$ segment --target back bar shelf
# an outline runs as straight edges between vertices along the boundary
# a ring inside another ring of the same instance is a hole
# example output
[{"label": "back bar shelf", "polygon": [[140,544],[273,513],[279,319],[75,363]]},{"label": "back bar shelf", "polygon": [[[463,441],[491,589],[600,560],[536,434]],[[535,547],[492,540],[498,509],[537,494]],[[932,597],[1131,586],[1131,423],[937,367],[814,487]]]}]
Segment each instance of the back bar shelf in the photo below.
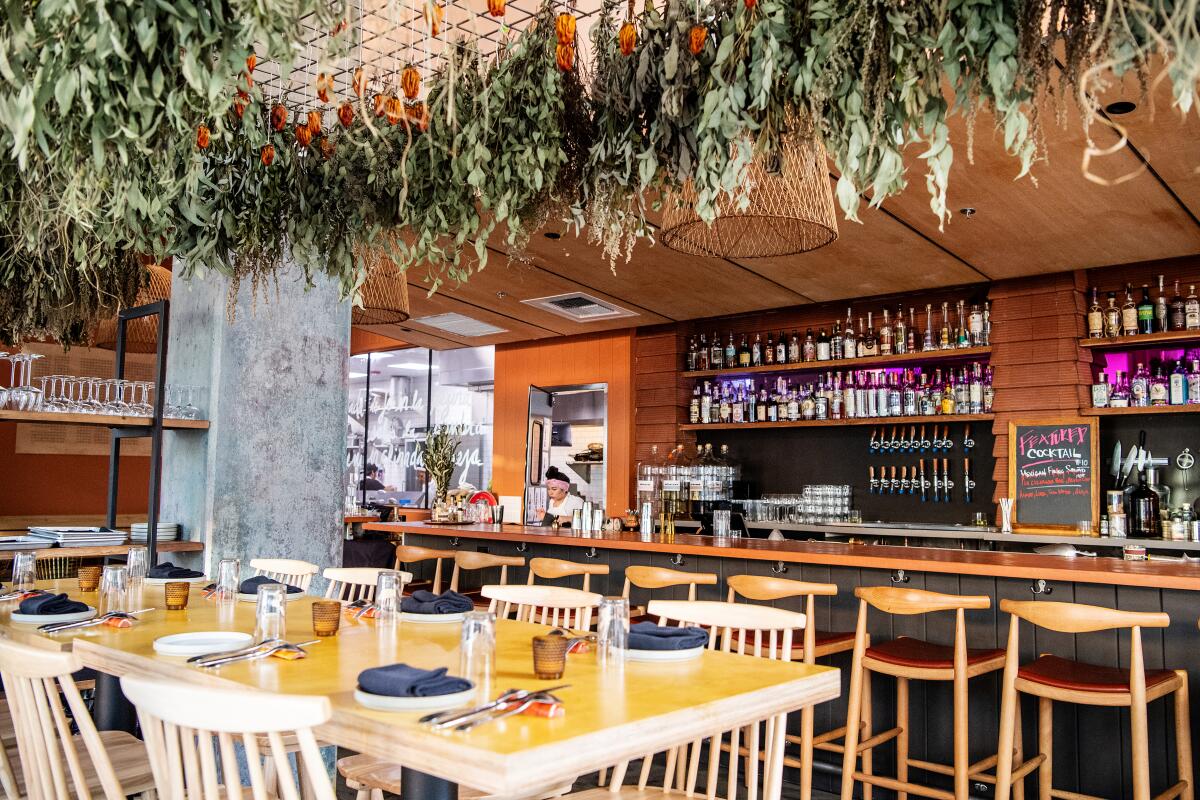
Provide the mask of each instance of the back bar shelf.
[{"label": "back bar shelf", "polygon": [[874,369],[915,364],[950,363],[977,360],[991,353],[991,346],[943,349],[847,359],[838,359],[792,362],[751,367],[731,367],[714,370],[685,371],[681,373],[684,378],[730,377],[785,373],[820,372],[836,369]]},{"label": "back bar shelf", "polygon": [[1133,335],[1129,336],[1097,338],[1082,338],[1078,341],[1080,347],[1091,350],[1121,350],[1151,347],[1168,347],[1193,345],[1200,345],[1200,331],[1194,330],[1185,330]]},{"label": "back bar shelf", "polygon": [[913,424],[943,424],[979,421],[992,421],[995,414],[989,413],[982,414],[958,414],[907,416],[897,416],[811,420],[741,423],[689,423],[678,425],[679,429],[686,431],[751,430],[781,428],[859,426],[879,426]]},{"label": "back bar shelf", "polygon": [[[148,428],[154,424],[154,417],[59,412],[0,410],[0,421],[31,424],[51,424],[88,425],[115,428]],[[164,418],[161,425],[166,429],[187,430],[205,430],[209,428],[209,420]]]},{"label": "back bar shelf", "polygon": [[1189,405],[1172,405],[1160,406],[1083,408],[1080,412],[1082,416],[1100,417],[1115,416],[1131,416],[1173,414],[1200,414],[1200,404],[1191,404]]}]

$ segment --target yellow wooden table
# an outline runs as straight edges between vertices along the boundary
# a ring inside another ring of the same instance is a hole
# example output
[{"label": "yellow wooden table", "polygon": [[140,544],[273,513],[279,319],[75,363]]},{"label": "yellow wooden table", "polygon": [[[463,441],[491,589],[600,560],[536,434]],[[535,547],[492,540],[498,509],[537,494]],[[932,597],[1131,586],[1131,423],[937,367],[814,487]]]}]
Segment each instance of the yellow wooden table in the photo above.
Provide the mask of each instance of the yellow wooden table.
[{"label": "yellow wooden table", "polygon": [[[9,621],[10,608],[0,608],[0,635],[49,647],[72,647],[85,665],[114,675],[138,674],[196,683],[231,684],[285,693],[327,695],[333,706],[332,719],[317,732],[323,741],[397,762],[407,767],[490,793],[509,794],[531,787],[555,784],[619,761],[675,746],[838,696],[840,685],[837,669],[714,652],[683,663],[630,663],[615,673],[599,669],[592,654],[571,655],[562,681],[546,682],[533,679],[530,637],[545,627],[510,621],[498,621],[494,691],[510,688],[543,688],[560,682],[571,686],[555,693],[563,699],[566,715],[555,719],[516,716],[461,733],[433,732],[417,724],[418,713],[378,712],[359,706],[352,697],[359,673],[369,667],[401,662],[424,668],[458,665],[460,625],[401,622],[394,629],[377,629],[373,621],[344,621],[339,634],[308,648],[309,657],[292,662],[273,658],[205,671],[188,665],[183,658],[160,656],[152,648],[157,637],[188,631],[235,630],[254,632],[254,604],[240,602],[224,609],[195,590],[186,611],[150,611],[131,629],[112,629],[101,626],[47,636]],[[287,630],[290,641],[313,640],[309,596],[288,603]],[[96,596],[78,593],[73,581],[56,581],[44,585],[95,606]],[[161,587],[145,587],[140,607],[163,607]]]}]

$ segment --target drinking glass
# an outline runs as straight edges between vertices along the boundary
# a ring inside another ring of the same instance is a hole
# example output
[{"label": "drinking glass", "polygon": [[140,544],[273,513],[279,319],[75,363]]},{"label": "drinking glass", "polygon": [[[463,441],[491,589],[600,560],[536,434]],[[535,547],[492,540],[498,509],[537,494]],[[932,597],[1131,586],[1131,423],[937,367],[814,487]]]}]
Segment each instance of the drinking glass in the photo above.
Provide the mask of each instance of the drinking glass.
[{"label": "drinking glass", "polygon": [[384,570],[378,573],[375,600],[375,619],[377,623],[391,624],[397,621],[399,617],[401,599],[402,583],[400,571]]},{"label": "drinking glass", "polygon": [[604,667],[619,667],[624,663],[628,644],[629,622],[629,598],[619,597],[603,597],[600,602],[598,609],[597,640],[597,662]]},{"label": "drinking glass", "polygon": [[474,683],[478,698],[482,700],[490,697],[495,661],[495,614],[487,611],[471,611],[465,615],[461,631],[460,650],[460,676]]},{"label": "drinking glass", "polygon": [[219,561],[217,573],[216,590],[213,597],[219,601],[228,602],[235,602],[237,598],[240,572],[240,560],[227,558]]},{"label": "drinking glass", "polygon": [[725,538],[730,536],[731,511],[727,510],[722,510],[718,509],[713,511],[713,536],[717,538]]},{"label": "drinking glass", "polygon": [[116,565],[106,565],[103,570],[99,591],[99,613],[104,614],[116,611],[128,611],[127,599],[129,584],[128,572],[126,566]]},{"label": "drinking glass", "polygon": [[532,638],[533,665],[535,677],[539,680],[557,680],[561,678],[565,669],[566,657],[569,640],[566,636],[558,635],[539,635]]},{"label": "drinking glass", "polygon": [[79,590],[82,592],[95,592],[98,588],[101,576],[102,570],[101,566],[95,565],[81,566],[78,571],[78,576]]},{"label": "drinking glass", "polygon": [[339,630],[341,617],[343,610],[342,603],[336,600],[314,600],[311,608],[313,632],[319,637],[334,636]]},{"label": "drinking glass", "polygon": [[12,591],[30,591],[35,588],[36,574],[36,554],[32,552],[18,552],[14,554],[12,577]]},{"label": "drinking glass", "polygon": [[140,588],[148,573],[148,558],[147,547],[140,545],[133,545],[128,548],[127,560],[126,564],[131,588],[135,589]]},{"label": "drinking glass", "polygon": [[255,640],[260,642],[270,639],[284,640],[286,633],[286,587],[282,584],[264,584],[259,586],[257,595]]},{"label": "drinking glass", "polygon": [[191,588],[191,584],[183,581],[169,582],[164,585],[164,601],[166,610],[182,610],[187,608]]}]

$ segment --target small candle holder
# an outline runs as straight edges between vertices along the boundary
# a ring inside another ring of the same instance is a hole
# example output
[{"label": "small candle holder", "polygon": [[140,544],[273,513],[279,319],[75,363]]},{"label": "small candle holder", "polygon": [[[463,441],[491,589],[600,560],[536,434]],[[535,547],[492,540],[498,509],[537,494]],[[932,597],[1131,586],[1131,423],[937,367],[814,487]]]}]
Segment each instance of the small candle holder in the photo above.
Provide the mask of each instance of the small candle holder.
[{"label": "small candle holder", "polygon": [[164,600],[166,610],[171,611],[183,610],[187,608],[191,588],[191,584],[187,582],[169,582],[164,585]]},{"label": "small candle holder", "polygon": [[335,600],[315,600],[312,604],[312,624],[315,635],[323,637],[336,635],[339,629],[342,611],[342,604]]},{"label": "small candle holder", "polygon": [[559,635],[539,635],[532,638],[533,663],[535,677],[540,680],[556,680],[561,678],[565,668],[566,658],[569,642],[567,637]]},{"label": "small candle holder", "polygon": [[94,566],[81,566],[78,571],[78,578],[79,590],[82,592],[97,592],[102,572],[102,567],[98,565]]}]

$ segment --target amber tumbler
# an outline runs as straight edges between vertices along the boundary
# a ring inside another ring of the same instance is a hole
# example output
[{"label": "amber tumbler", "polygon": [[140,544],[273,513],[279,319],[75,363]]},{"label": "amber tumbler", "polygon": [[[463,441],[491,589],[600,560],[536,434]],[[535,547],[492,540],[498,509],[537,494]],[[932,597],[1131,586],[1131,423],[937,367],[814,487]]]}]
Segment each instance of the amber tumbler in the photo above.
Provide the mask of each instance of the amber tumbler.
[{"label": "amber tumbler", "polygon": [[316,635],[322,637],[335,635],[339,629],[343,605],[336,600],[314,600],[312,606],[312,620],[313,630]]},{"label": "amber tumbler", "polygon": [[97,592],[102,572],[102,567],[98,565],[93,566],[81,566],[78,571],[78,578],[79,590],[82,592]]},{"label": "amber tumbler", "polygon": [[567,637],[559,635],[539,635],[533,637],[532,643],[534,674],[538,680],[556,680],[562,677],[565,668],[566,658],[569,641]]},{"label": "amber tumbler", "polygon": [[182,610],[187,608],[191,586],[189,582],[169,582],[164,584],[165,606],[167,610]]}]

